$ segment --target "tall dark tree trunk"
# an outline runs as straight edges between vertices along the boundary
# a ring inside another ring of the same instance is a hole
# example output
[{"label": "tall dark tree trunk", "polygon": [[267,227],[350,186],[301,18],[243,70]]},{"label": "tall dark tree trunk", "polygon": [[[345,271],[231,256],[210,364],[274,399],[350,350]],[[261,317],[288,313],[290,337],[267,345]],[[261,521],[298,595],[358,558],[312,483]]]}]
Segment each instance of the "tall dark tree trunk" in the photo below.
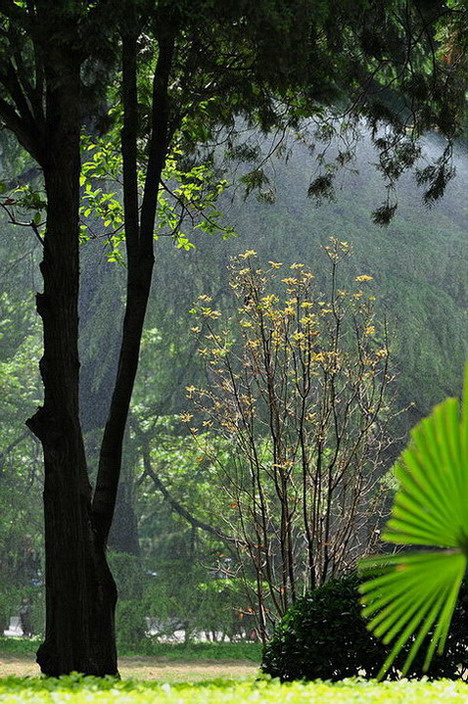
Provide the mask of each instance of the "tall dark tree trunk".
[{"label": "tall dark tree trunk", "polygon": [[[91,522],[91,493],[79,416],[78,301],[79,281],[79,235],[80,115],[80,62],[71,45],[51,41],[46,66],[46,122],[44,132],[42,164],[48,205],[43,261],[41,267],[45,290],[37,296],[37,309],[43,321],[44,353],[40,365],[45,391],[44,404],[27,423],[43,444],[45,467],[44,500],[46,568],[46,636],[36,655],[43,674],[55,676],[75,670],[94,675],[117,674],[114,628],[115,586],[106,562],[103,546]],[[69,35],[76,41],[75,28],[69,27]]]},{"label": "tall dark tree trunk", "polygon": [[[82,2],[37,0],[22,7],[13,3],[3,4],[0,12],[20,24],[25,32],[30,32],[34,59],[34,86],[29,79],[20,82],[12,62],[0,76],[0,83],[9,93],[11,104],[0,96],[0,116],[43,169],[47,201],[47,219],[42,270],[44,289],[37,297],[37,310],[43,321],[44,353],[40,366],[45,391],[44,404],[27,423],[43,444],[45,468],[44,497],[46,572],[46,637],[36,657],[44,674],[57,676],[74,671],[101,676],[117,674],[114,616],[117,593],[106,559],[105,551],[114,511],[122,458],[122,446],[129,407],[138,365],[139,351],[153,269],[153,233],[159,183],[172,131],[169,125],[168,83],[174,48],[173,31],[158,38],[159,50],[153,85],[152,125],[146,178],[140,218],[137,179],[137,48],[138,26],[135,7],[130,1],[123,25],[123,81],[124,125],[122,136],[124,177],[125,232],[127,247],[128,277],[126,308],[117,377],[101,448],[98,474],[94,494],[89,481],[79,410],[78,296],[79,280],[80,131],[83,118],[80,71],[87,54],[83,47],[84,17],[92,23],[99,21],[99,4],[84,14]],[[20,60],[18,70],[25,68]]]},{"label": "tall dark tree trunk", "polygon": [[117,378],[102,443],[98,475],[94,495],[90,487],[79,415],[79,367],[78,344],[80,126],[80,60],[73,49],[78,43],[73,26],[67,28],[69,41],[63,41],[66,33],[62,17],[60,39],[47,42],[50,49],[45,66],[46,86],[46,118],[42,164],[47,195],[47,230],[44,240],[44,258],[41,268],[44,280],[44,292],[38,295],[37,306],[44,326],[44,355],[40,363],[45,391],[44,405],[28,423],[43,444],[45,461],[44,499],[46,564],[46,637],[38,652],[38,661],[44,674],[55,676],[75,670],[100,676],[117,673],[114,615],[117,595],[115,584],[106,561],[105,551],[114,511],[122,459],[122,446],[129,407],[138,365],[139,350],[151,282],[153,263],[153,234],[158,188],[169,140],[167,89],[173,50],[173,38],[162,40],[154,79],[152,132],[146,181],[140,221],[138,209],[136,147],[137,124],[136,57],[136,33],[125,35],[123,42],[123,93],[125,112],[122,140],[124,161],[124,192],[128,265],[127,300]]}]

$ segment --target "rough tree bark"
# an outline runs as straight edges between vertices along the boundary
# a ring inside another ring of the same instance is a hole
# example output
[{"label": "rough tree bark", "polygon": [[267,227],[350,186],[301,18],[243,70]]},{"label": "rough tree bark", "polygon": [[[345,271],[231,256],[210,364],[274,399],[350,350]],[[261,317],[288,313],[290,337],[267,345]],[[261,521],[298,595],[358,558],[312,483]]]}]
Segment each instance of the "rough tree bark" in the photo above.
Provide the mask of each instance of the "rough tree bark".
[{"label": "rough tree bark", "polygon": [[[153,270],[153,235],[158,191],[171,133],[169,126],[168,84],[174,47],[171,31],[158,39],[159,50],[153,85],[152,124],[146,180],[140,214],[137,180],[137,31],[135,18],[126,17],[122,46],[124,125],[122,136],[128,277],[126,309],[118,370],[109,415],[103,437],[98,474],[94,494],[89,481],[79,410],[78,300],[79,280],[80,131],[84,115],[80,71],[87,56],[82,47],[83,16],[81,3],[58,2],[51,6],[47,1],[39,0],[23,8],[13,3],[0,4],[6,28],[2,37],[9,37],[16,63],[0,69],[0,83],[9,99],[0,98],[0,116],[42,168],[47,198],[47,216],[42,269],[44,291],[37,295],[37,310],[43,321],[44,353],[40,363],[45,395],[44,402],[27,424],[43,444],[45,469],[44,498],[46,571],[46,636],[36,655],[43,674],[56,676],[74,671],[100,676],[117,674],[114,616],[117,595],[114,581],[107,565],[105,551],[114,511],[121,464],[125,427],[138,364],[139,350]],[[14,45],[18,27],[29,37],[33,68],[25,74],[25,65]]]},{"label": "rough tree bark", "polygon": [[[167,147],[167,80],[171,62],[172,44],[161,52],[155,79],[155,102],[157,106],[150,157],[151,172],[145,194],[143,237],[139,237],[138,198],[136,187],[136,37],[132,34],[132,43],[124,42],[135,93],[123,97],[133,117],[132,129],[123,134],[126,158],[126,196],[128,271],[128,299],[117,382],[103,442],[101,465],[94,497],[89,480],[79,412],[79,367],[78,340],[80,161],[80,132],[83,118],[80,70],[84,59],[80,23],[83,17],[78,4],[56,2],[53,7],[39,0],[25,9],[6,2],[0,9],[6,14],[5,35],[9,37],[16,64],[0,70],[0,81],[10,101],[0,98],[0,113],[4,121],[42,168],[47,198],[47,216],[42,265],[43,292],[37,295],[37,310],[43,321],[44,352],[40,365],[44,386],[44,402],[27,424],[40,440],[44,451],[44,502],[46,569],[46,637],[38,652],[37,660],[44,674],[57,676],[74,670],[99,676],[117,674],[114,619],[116,587],[106,561],[105,550],[114,508],[121,463],[123,435],[138,362],[139,345],[151,280],[153,262],[152,245],[155,210],[159,181]],[[19,27],[30,37],[33,62],[32,74],[27,74],[13,44]],[[129,192],[133,209],[129,207]]]},{"label": "rough tree bark", "polygon": [[136,32],[123,36],[123,98],[125,113],[123,134],[124,182],[128,276],[126,307],[117,377],[102,444],[98,474],[94,494],[90,487],[79,417],[78,302],[79,274],[79,210],[80,62],[68,46],[60,45],[52,51],[45,71],[47,80],[44,174],[47,197],[47,230],[44,240],[44,261],[41,267],[44,280],[44,293],[38,296],[38,310],[44,325],[44,355],[40,365],[45,389],[45,402],[28,424],[43,443],[45,460],[45,485],[44,494],[46,557],[46,637],[38,652],[38,661],[44,674],[56,676],[74,670],[99,676],[117,674],[114,616],[117,595],[114,581],[107,565],[105,551],[114,511],[122,459],[122,446],[129,407],[138,365],[139,351],[153,269],[153,235],[158,189],[169,141],[167,91],[174,41],[166,37],[159,42],[159,55],[154,78],[153,122],[141,216],[138,209],[136,148],[137,125],[136,56]]},{"label": "rough tree bark", "polygon": [[78,35],[72,21],[66,28],[62,22],[61,29],[73,43],[51,42],[45,64],[45,120],[41,161],[47,197],[47,220],[44,241],[44,257],[41,267],[45,289],[37,297],[37,310],[43,321],[44,353],[40,365],[44,386],[44,404],[27,423],[43,444],[45,466],[44,501],[46,568],[46,636],[36,655],[43,674],[55,676],[75,670],[94,675],[117,674],[117,664],[114,631],[115,586],[106,562],[103,545],[91,521],[91,488],[88,477],[79,413],[78,300],[79,288],[79,247],[80,103],[80,57],[72,47]]}]

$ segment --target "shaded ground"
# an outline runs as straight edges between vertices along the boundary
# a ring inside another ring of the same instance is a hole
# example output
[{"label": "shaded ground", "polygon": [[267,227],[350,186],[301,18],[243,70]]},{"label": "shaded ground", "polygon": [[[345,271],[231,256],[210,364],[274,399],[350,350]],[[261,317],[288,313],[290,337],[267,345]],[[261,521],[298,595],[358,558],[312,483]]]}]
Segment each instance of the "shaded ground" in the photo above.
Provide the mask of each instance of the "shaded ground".
[{"label": "shaded ground", "polygon": [[[137,656],[133,657],[120,657],[119,662],[120,672],[123,679],[159,680],[163,682],[194,682],[218,678],[227,679],[240,679],[248,677],[254,677],[258,672],[258,666],[250,661],[201,659],[194,661],[175,660],[162,657],[152,657]],[[0,653],[0,677],[6,677],[12,675],[22,677],[39,675],[39,669],[35,661],[34,653]]]}]

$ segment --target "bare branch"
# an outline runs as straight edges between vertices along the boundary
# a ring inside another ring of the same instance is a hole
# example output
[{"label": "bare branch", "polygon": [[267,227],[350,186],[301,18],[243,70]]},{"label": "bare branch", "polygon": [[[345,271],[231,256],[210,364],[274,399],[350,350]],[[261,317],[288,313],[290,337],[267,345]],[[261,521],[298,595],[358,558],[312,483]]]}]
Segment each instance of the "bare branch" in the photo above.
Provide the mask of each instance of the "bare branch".
[{"label": "bare branch", "polygon": [[191,514],[180,502],[175,499],[153,469],[149,455],[149,451],[146,447],[143,451],[143,456],[145,475],[150,478],[174,511],[188,522],[192,527],[200,529],[214,536],[225,543],[233,544],[237,546],[245,546],[245,542],[237,538],[228,535],[213,526],[202,521]]},{"label": "bare branch", "polygon": [[40,146],[37,142],[36,136],[31,132],[31,125],[26,124],[22,118],[8,102],[4,98],[0,97],[0,119],[2,119],[8,129],[10,129],[16,136],[21,145],[40,163],[42,154]]}]

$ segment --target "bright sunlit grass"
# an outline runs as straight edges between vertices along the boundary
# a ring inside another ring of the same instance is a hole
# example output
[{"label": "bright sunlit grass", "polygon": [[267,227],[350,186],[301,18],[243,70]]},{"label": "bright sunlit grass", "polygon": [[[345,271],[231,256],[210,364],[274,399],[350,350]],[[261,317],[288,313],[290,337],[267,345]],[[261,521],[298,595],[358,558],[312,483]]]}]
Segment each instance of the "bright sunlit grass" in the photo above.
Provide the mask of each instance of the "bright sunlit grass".
[{"label": "bright sunlit grass", "polygon": [[0,703],[5,704],[18,704],[22,702],[33,704],[47,704],[65,701],[69,704],[76,704],[84,702],[95,704],[113,704],[118,701],[127,704],[225,704],[237,703],[294,704],[380,704],[413,704],[419,702],[426,704],[456,704],[468,701],[468,684],[444,680],[433,682],[424,681],[377,683],[349,679],[335,684],[321,682],[305,684],[301,683],[281,684],[277,681],[262,680],[233,683],[219,680],[203,683],[174,685],[132,681],[104,680],[69,675],[58,680],[34,678],[7,678],[0,681]]}]

